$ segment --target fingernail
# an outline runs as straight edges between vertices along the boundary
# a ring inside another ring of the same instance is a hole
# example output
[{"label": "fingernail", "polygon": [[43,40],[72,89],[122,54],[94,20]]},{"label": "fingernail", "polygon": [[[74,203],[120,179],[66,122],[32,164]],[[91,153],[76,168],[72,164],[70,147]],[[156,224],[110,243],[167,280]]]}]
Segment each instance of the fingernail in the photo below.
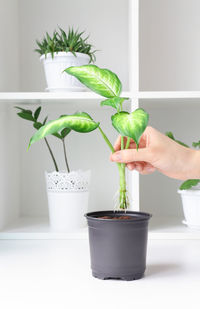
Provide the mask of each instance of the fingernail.
[{"label": "fingernail", "polygon": [[126,166],[129,170],[133,170],[135,167],[135,165],[130,163],[126,164]]},{"label": "fingernail", "polygon": [[112,154],[112,160],[115,161],[121,161],[121,156],[120,152],[115,152],[117,153]]}]

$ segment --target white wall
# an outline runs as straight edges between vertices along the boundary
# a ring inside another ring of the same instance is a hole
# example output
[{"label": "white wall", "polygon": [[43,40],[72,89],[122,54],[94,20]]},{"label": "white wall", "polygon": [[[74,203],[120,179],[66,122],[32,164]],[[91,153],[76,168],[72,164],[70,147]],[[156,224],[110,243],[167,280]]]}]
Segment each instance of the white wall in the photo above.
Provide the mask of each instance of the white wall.
[{"label": "white wall", "polygon": [[19,0],[20,32],[20,54],[21,58],[20,65],[21,78],[20,83],[20,89],[23,91],[43,91],[46,86],[45,84],[43,68],[39,60],[39,56],[34,52],[35,44],[35,39],[41,39],[46,31],[52,33],[55,28],[59,25],[64,29],[68,29],[68,26],[73,26],[90,34],[90,42],[100,51],[96,53],[97,59],[97,65],[107,67],[116,72],[123,82],[125,91],[128,86],[128,0],[100,0],[86,0],[82,1],[78,0],[59,0],[55,1],[51,0]]},{"label": "white wall", "polygon": [[1,40],[0,55],[0,91],[19,91],[19,39],[18,34],[19,36],[18,19],[19,16],[18,11],[18,0],[0,0],[0,36]]},{"label": "white wall", "polygon": [[200,90],[200,4],[200,0],[140,0],[140,90]]},{"label": "white wall", "polygon": [[17,218],[20,212],[20,189],[21,185],[20,180],[20,158],[19,139],[19,135],[18,126],[16,125],[15,116],[11,110],[9,105],[1,103],[0,108],[0,138],[1,142],[0,155],[0,229],[11,222]]}]

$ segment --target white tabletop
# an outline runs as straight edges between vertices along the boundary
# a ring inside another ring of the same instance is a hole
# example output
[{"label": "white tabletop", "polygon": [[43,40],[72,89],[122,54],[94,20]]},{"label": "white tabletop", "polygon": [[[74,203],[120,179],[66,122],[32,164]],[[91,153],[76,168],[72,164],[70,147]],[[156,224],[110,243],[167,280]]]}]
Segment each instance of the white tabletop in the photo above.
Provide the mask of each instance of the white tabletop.
[{"label": "white tabletop", "polygon": [[146,276],[140,280],[130,282],[109,280],[104,281],[93,278],[90,271],[89,252],[88,240],[2,240],[0,243],[0,308],[5,309],[9,308],[30,309],[45,309],[53,308],[57,309],[102,308],[108,309],[125,308],[171,308],[200,308],[200,240],[162,240],[149,240]]}]

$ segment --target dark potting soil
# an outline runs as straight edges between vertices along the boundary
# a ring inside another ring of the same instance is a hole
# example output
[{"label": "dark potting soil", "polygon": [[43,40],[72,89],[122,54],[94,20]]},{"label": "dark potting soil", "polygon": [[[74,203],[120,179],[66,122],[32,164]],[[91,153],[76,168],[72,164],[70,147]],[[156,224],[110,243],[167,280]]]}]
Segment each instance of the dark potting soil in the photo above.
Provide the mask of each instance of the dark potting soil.
[{"label": "dark potting soil", "polygon": [[123,215],[124,216],[105,216],[97,217],[101,219],[105,219],[120,220],[128,220],[133,218],[131,216],[127,216]]}]

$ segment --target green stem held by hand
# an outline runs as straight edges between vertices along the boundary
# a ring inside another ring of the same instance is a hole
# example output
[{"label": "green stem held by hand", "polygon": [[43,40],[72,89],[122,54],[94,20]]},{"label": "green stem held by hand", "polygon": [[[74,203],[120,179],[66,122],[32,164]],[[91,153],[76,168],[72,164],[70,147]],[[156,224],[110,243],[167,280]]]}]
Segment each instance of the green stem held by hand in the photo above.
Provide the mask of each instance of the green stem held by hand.
[{"label": "green stem held by hand", "polygon": [[[125,164],[123,163],[117,163],[119,172],[120,179],[120,183],[119,194],[120,195],[119,200],[119,208],[124,209],[126,209],[128,205],[127,204],[127,194],[126,185],[125,168]],[[99,128],[101,134],[106,142],[108,146],[112,152],[113,154],[115,151],[111,143],[106,135],[100,127]],[[124,149],[124,139],[125,138],[121,137],[121,149]]]}]

